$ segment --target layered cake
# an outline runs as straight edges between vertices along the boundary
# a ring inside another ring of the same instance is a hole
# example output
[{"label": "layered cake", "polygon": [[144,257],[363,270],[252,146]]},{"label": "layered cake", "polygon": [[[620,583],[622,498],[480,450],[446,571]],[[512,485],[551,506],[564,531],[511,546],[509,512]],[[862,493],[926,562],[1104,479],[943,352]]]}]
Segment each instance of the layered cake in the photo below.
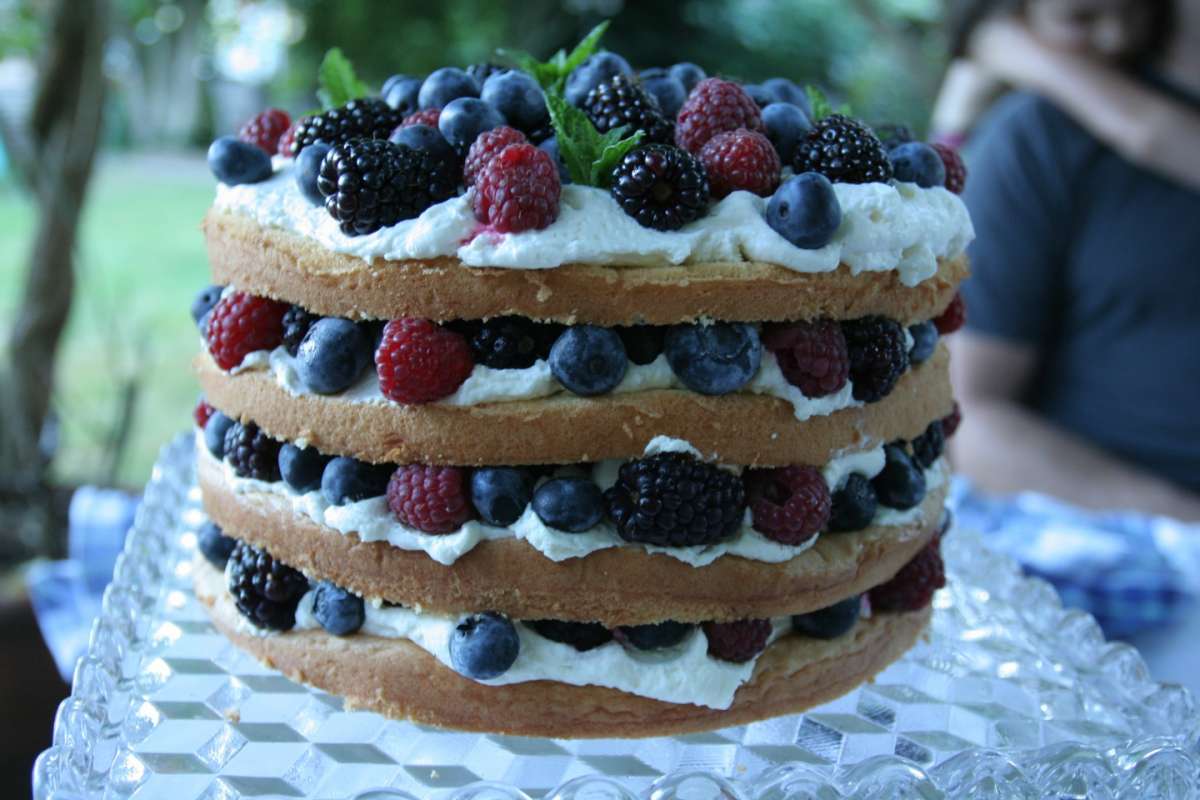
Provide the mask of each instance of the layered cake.
[{"label": "layered cake", "polygon": [[941,336],[962,324],[957,290],[973,230],[961,200],[962,162],[894,128],[880,134],[781,78],[750,86],[710,76],[691,63],[635,73],[621,56],[597,49],[598,31],[569,54],[391,78],[372,96],[337,51],[321,67],[323,111],[295,121],[273,108],[212,145],[208,161],[220,183],[204,227],[214,280],[192,307],[205,345],[194,366],[205,397],[197,409],[197,475],[210,523],[199,532],[194,587],[216,626],[236,644],[295,679],[345,697],[349,705],[445,728],[554,737],[637,737],[717,728],[799,711],[847,692],[900,656],[924,630],[942,573],[939,545],[948,473],[941,451],[957,420]]}]

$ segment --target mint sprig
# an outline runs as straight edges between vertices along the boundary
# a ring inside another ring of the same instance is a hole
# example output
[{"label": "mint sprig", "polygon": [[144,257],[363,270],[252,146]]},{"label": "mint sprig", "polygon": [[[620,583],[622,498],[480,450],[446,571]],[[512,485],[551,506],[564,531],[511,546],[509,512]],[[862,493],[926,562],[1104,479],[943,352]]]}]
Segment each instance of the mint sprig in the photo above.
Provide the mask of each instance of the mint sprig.
[{"label": "mint sprig", "polygon": [[335,47],[326,52],[318,71],[318,87],[317,96],[323,108],[328,109],[342,106],[352,100],[366,96],[369,92],[367,85],[359,80],[351,63],[344,55],[340,49]]},{"label": "mint sprig", "polygon": [[583,112],[572,105],[557,91],[547,91],[546,98],[550,118],[555,131],[559,150],[573,183],[605,188],[609,185],[613,169],[622,158],[642,140],[643,132],[639,130],[626,137],[628,126],[621,126],[601,134]]},{"label": "mint sprig", "polygon": [[554,54],[548,61],[542,62],[527,52],[516,50],[499,50],[501,55],[515,63],[519,68],[532,76],[545,91],[560,90],[565,83],[566,77],[585,60],[596,51],[601,38],[611,22],[606,20],[596,26],[568,53],[561,49]]},{"label": "mint sprig", "polygon": [[851,117],[851,112],[849,104],[844,103],[835,108],[821,89],[811,84],[804,87],[812,110],[812,118],[814,122],[836,113]]}]

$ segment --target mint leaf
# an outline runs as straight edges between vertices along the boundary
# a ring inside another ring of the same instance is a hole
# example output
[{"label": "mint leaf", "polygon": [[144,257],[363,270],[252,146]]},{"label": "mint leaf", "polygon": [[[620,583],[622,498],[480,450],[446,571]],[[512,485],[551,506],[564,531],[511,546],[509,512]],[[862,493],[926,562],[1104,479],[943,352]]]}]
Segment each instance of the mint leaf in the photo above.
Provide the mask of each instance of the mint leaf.
[{"label": "mint leaf", "polygon": [[813,121],[817,121],[833,113],[833,109],[825,94],[818,88],[810,84],[805,86],[805,91],[810,103]]},{"label": "mint leaf", "polygon": [[500,55],[512,62],[535,79],[544,90],[560,89],[565,82],[567,76],[587,58],[594,53],[600,40],[610,23],[606,20],[593,28],[569,54],[560,49],[547,61],[541,62],[527,52],[516,50],[499,50]]},{"label": "mint leaf", "polygon": [[546,93],[547,106],[556,135],[560,153],[573,182],[603,188],[608,186],[612,170],[620,159],[641,141],[643,134],[641,130],[626,137],[627,125],[622,127],[600,134],[585,114],[567,102],[560,92],[551,90]]},{"label": "mint leaf", "polygon": [[319,88],[317,94],[323,108],[328,109],[341,106],[350,101],[367,95],[369,91],[367,86],[358,79],[350,62],[339,49],[335,47],[327,51],[319,68],[318,75]]},{"label": "mint leaf", "polygon": [[593,160],[591,174],[591,185],[606,188],[610,185],[612,171],[623,157],[631,150],[638,145],[643,137],[644,132],[640,130],[636,131],[630,136],[624,136],[628,126],[621,126],[602,135],[602,146],[598,157]]},{"label": "mint leaf", "polygon": [[605,20],[594,27],[565,58],[563,65],[563,73],[564,77],[576,68],[596,51],[600,40],[610,25],[610,20]]}]

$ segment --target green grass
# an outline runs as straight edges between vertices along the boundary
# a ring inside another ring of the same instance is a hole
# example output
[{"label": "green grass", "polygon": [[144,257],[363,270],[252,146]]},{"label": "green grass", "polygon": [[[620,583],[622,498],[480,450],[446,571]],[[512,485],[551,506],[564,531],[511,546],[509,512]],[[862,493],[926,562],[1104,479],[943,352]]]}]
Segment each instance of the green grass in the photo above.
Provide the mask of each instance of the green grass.
[{"label": "green grass", "polygon": [[[187,311],[192,297],[208,280],[208,269],[199,224],[215,188],[200,155],[190,156],[113,156],[102,161],[90,189],[78,248],[76,296],[58,365],[55,405],[61,421],[61,443],[55,467],[58,476],[69,481],[115,481],[132,486],[145,482],[159,447],[173,434],[187,427],[198,391],[189,366],[200,341]],[[35,223],[35,211],[28,197],[10,185],[0,186],[0,323],[7,332],[19,301],[27,254]],[[109,437],[120,414],[123,387],[134,381],[140,388],[127,452],[115,476],[102,474]]]}]

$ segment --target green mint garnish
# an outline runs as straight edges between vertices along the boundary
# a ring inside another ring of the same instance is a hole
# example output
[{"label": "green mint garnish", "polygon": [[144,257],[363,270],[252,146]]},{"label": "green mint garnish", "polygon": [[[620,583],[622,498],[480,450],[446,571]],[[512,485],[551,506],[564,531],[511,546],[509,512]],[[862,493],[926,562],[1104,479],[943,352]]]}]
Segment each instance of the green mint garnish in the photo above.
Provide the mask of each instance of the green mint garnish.
[{"label": "green mint garnish", "polygon": [[610,24],[607,19],[594,27],[569,54],[560,49],[547,62],[541,62],[527,52],[514,50],[501,50],[500,54],[514,62],[519,68],[534,77],[545,91],[549,91],[562,88],[568,75],[585,60],[596,51],[600,39]]},{"label": "green mint garnish", "polygon": [[805,90],[812,109],[812,118],[814,122],[836,113],[851,117],[850,104],[844,103],[837,107],[833,107],[827,97],[818,87],[811,85],[806,85]]},{"label": "green mint garnish", "polygon": [[613,169],[620,160],[639,143],[644,133],[639,130],[626,137],[627,125],[600,134],[584,113],[567,102],[558,91],[546,91],[546,99],[551,121],[555,130],[559,151],[573,182],[603,188],[608,187]]},{"label": "green mint garnish", "polygon": [[368,87],[358,79],[352,65],[339,48],[335,47],[327,51],[319,68],[318,75],[319,88],[317,92],[317,96],[323,108],[328,109],[344,105],[350,101],[365,96],[369,93]]}]

